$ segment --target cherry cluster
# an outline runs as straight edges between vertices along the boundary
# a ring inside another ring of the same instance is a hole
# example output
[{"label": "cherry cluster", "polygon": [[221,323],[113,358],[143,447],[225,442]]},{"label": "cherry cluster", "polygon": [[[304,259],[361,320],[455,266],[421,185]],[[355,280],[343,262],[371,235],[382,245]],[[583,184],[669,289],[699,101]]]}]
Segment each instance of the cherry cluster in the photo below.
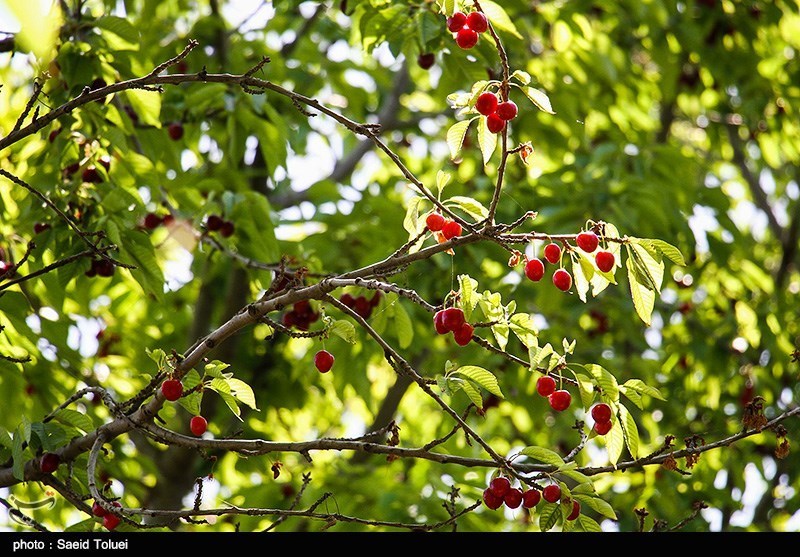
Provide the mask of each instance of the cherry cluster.
[{"label": "cherry cluster", "polygon": [[447,27],[450,32],[455,33],[455,40],[457,45],[461,48],[465,50],[471,49],[478,43],[479,35],[488,30],[488,20],[483,13],[476,11],[466,14],[457,10],[451,17],[447,18]]},{"label": "cherry cluster", "polygon": [[[121,517],[109,512],[95,500],[92,507],[92,513],[93,515],[103,519],[103,526],[109,530],[114,530],[121,521]],[[119,508],[121,508],[121,504],[117,501],[112,501],[112,506]]]},{"label": "cherry cluster", "polygon": [[316,322],[320,317],[319,313],[314,311],[308,300],[301,300],[294,304],[292,310],[284,314],[282,320],[283,325],[288,328],[295,327],[302,331],[307,331],[312,323]]},{"label": "cherry cluster", "polygon": [[145,215],[142,224],[145,229],[152,230],[157,228],[162,225],[168,225],[174,220],[174,216],[170,214],[162,215],[156,213],[150,212]]},{"label": "cherry cluster", "polygon": [[591,415],[595,422],[593,429],[599,435],[605,435],[612,429],[612,411],[609,405],[605,403],[597,403],[590,411]]},{"label": "cherry cluster", "polygon": [[486,117],[486,125],[490,132],[495,133],[500,133],[505,127],[507,122],[512,120],[518,115],[518,107],[513,101],[509,100],[501,102],[495,93],[487,91],[480,94],[476,101],[475,107],[478,112]]},{"label": "cherry cluster", "polygon": [[348,293],[344,293],[340,298],[341,302],[360,316],[365,319],[369,318],[374,308],[379,304],[382,294],[380,291],[376,291],[370,299],[368,299],[362,295],[355,297]]},{"label": "cherry cluster", "polygon": [[462,234],[462,227],[459,223],[436,212],[431,212],[426,218],[426,227],[431,231],[441,233],[445,240],[449,240]]},{"label": "cherry cluster", "polygon": [[544,375],[537,380],[536,388],[539,395],[547,398],[551,408],[559,412],[566,410],[571,405],[571,394],[565,389],[557,389],[556,381],[552,376]]},{"label": "cherry cluster", "polygon": [[[576,236],[576,244],[580,249],[589,254],[594,253],[596,266],[602,272],[611,272],[616,262],[614,254],[607,250],[603,249],[598,250],[600,241],[597,235],[591,231],[583,231]],[[545,271],[544,262],[538,258],[531,258],[525,264],[525,275],[532,281],[537,282],[543,278]],[[552,279],[555,286],[565,292],[572,287],[572,276],[565,268],[559,267],[554,273]],[[552,264],[560,264],[562,257],[562,249],[558,244],[551,242],[545,246],[543,251],[544,259]]]},{"label": "cherry cluster", "polygon": [[218,231],[220,235],[227,238],[233,235],[235,231],[234,223],[228,220],[224,219],[221,216],[213,214],[207,217],[205,225],[208,231]]},{"label": "cherry cluster", "polygon": [[463,311],[459,308],[452,307],[436,312],[434,316],[434,323],[435,329],[438,334],[446,334],[449,332],[453,332],[453,337],[456,343],[461,346],[466,346],[470,341],[474,332],[474,327],[466,321]]},{"label": "cherry cluster", "polygon": [[[562,493],[559,484],[551,484],[544,487],[540,493],[538,489],[528,489],[524,490],[518,487],[512,487],[510,480],[502,475],[492,479],[488,486],[483,492],[483,502],[490,510],[496,510],[504,505],[512,510],[521,507],[528,509],[535,507],[541,499],[551,503],[556,503],[560,501]],[[571,512],[567,519],[571,521],[577,519],[580,513],[580,503],[573,499]]]}]

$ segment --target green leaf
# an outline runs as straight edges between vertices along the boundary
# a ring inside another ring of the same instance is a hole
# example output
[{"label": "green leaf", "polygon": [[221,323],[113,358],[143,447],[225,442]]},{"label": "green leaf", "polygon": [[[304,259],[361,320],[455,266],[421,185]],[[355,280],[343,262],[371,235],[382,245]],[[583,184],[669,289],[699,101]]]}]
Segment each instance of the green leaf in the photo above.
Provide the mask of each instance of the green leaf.
[{"label": "green leaf", "polygon": [[483,400],[479,392],[475,386],[468,381],[459,381],[457,384],[467,395],[473,404],[474,403],[478,408],[482,408],[483,404]]},{"label": "green leaf", "polygon": [[158,264],[154,248],[149,238],[144,232],[136,231],[130,231],[125,237],[121,247],[122,260],[133,264],[137,267],[130,272],[145,292],[154,296],[160,301],[164,298],[164,279],[162,271]]},{"label": "green leaf", "polygon": [[511,74],[510,79],[517,79],[518,83],[524,86],[529,85],[531,81],[531,77],[530,74],[521,70],[516,70]]},{"label": "green leaf", "polygon": [[428,44],[433,42],[442,32],[442,23],[439,17],[427,10],[421,10],[420,15],[417,20],[418,33],[423,50],[428,50]]},{"label": "green leaf", "polygon": [[243,421],[241,417],[241,411],[235,398],[231,393],[231,389],[227,381],[218,377],[214,377],[210,382],[206,384],[206,388],[216,392],[223,400],[234,415],[241,421]]},{"label": "green leaf", "polygon": [[107,31],[116,35],[132,45],[135,45],[140,39],[139,32],[134,25],[130,23],[127,19],[113,16],[101,16],[94,20],[93,25],[98,28]]},{"label": "green leaf", "polygon": [[451,158],[453,160],[457,159],[460,153],[464,139],[470,124],[475,118],[458,122],[449,128],[446,137],[447,144],[450,150]]},{"label": "green leaf", "polygon": [[571,259],[572,263],[572,272],[574,280],[574,284],[580,300],[585,303],[587,299],[586,295],[590,287],[589,278],[591,278],[594,273],[590,266],[589,273],[586,272],[587,270],[583,262],[584,261],[582,257],[577,257],[578,261]]},{"label": "green leaf", "polygon": [[231,366],[226,363],[218,360],[214,360],[204,366],[204,373],[209,376],[224,379],[225,375],[221,372]]},{"label": "green leaf", "polygon": [[606,397],[613,402],[617,402],[619,399],[619,389],[617,380],[611,373],[601,366],[597,364],[587,364],[583,366],[595,379]]},{"label": "green leaf", "polygon": [[558,503],[545,503],[541,504],[539,511],[539,526],[542,531],[548,531],[552,529],[562,517],[560,506]]},{"label": "green leaf", "polygon": [[270,205],[265,195],[255,192],[246,192],[232,197],[233,208],[230,212],[229,219],[236,223],[236,233],[231,239],[238,251],[247,257],[266,262],[277,261],[281,255],[280,249],[275,234],[275,226],[272,218]]},{"label": "green leaf", "polygon": [[628,280],[633,303],[638,316],[649,327],[651,323],[651,317],[655,302],[655,293],[650,289],[638,282],[637,273],[632,258],[628,257],[626,261],[626,265],[628,272]]},{"label": "green leaf", "polygon": [[573,497],[581,503],[582,507],[587,507],[595,511],[604,517],[613,520],[617,520],[617,516],[611,505],[601,498],[588,495],[577,494],[573,490]]},{"label": "green leaf", "polygon": [[[156,92],[137,89],[132,89],[125,91],[128,101],[138,116],[139,120],[142,124],[161,128],[161,112],[162,96]],[[127,158],[130,153],[126,153]]]},{"label": "green leaf", "polygon": [[546,345],[537,351],[535,356],[531,362],[531,370],[538,368],[546,357],[548,357],[554,354],[554,350],[551,344],[547,343]]},{"label": "green leaf", "polygon": [[527,86],[521,86],[520,88],[527,98],[537,107],[544,112],[551,114],[555,114],[552,108],[548,95],[539,89]]},{"label": "green leaf", "polygon": [[480,296],[475,293],[479,283],[474,279],[465,274],[458,276],[458,282],[460,287],[459,294],[459,305],[465,315],[465,319],[469,321],[474,310],[479,301]]},{"label": "green leaf", "polygon": [[464,211],[477,221],[488,217],[488,209],[478,201],[472,198],[463,196],[453,196],[444,203],[448,206],[455,206]]},{"label": "green leaf", "polygon": [[664,265],[660,253],[650,251],[645,245],[632,240],[628,245],[628,249],[629,255],[633,258],[636,270],[638,280],[655,291],[659,293],[663,281],[664,269]]},{"label": "green leaf", "polygon": [[258,411],[254,393],[252,389],[248,384],[241,380],[236,378],[231,378],[227,380],[232,395],[240,402],[246,405],[252,409]]},{"label": "green leaf", "polygon": [[593,519],[581,513],[575,521],[575,530],[583,532],[602,532],[601,526]]},{"label": "green leaf", "polygon": [[456,0],[440,0],[439,4],[442,12],[446,16],[452,16],[455,11],[456,7]]},{"label": "green leaf", "polygon": [[585,408],[589,408],[594,400],[595,396],[594,383],[591,378],[585,375],[576,373],[575,376],[578,383],[582,406]]},{"label": "green leaf", "polygon": [[413,341],[414,333],[413,324],[405,308],[399,302],[394,304],[394,321],[396,333],[400,347],[404,349],[409,347]]},{"label": "green leaf", "polygon": [[634,240],[651,249],[651,251],[656,251],[680,266],[685,266],[686,264],[684,257],[678,248],[660,239],[648,239],[630,238],[629,236],[629,240]]},{"label": "green leaf", "polygon": [[497,30],[506,32],[520,39],[523,38],[507,13],[501,5],[491,0],[482,0],[480,3],[482,10],[489,20],[492,26]]},{"label": "green leaf", "polygon": [[409,200],[408,205],[403,223],[404,228],[409,234],[409,239],[416,237],[420,232],[424,225],[424,221],[420,221],[419,216],[419,208],[423,198],[416,196]]},{"label": "green leaf", "polygon": [[623,432],[629,452],[634,459],[638,458],[639,438],[639,434],[637,425],[633,417],[624,405],[619,405],[619,410]]},{"label": "green leaf", "polygon": [[436,184],[439,195],[440,195],[444,189],[452,179],[452,175],[450,173],[440,170],[437,173]]},{"label": "green leaf", "polygon": [[575,470],[563,470],[558,473],[569,478],[576,482],[580,483],[591,482],[591,479],[587,476]]},{"label": "green leaf", "polygon": [[624,447],[624,437],[623,432],[618,420],[614,420],[611,430],[604,436],[609,460],[612,465],[616,465],[620,458]]},{"label": "green leaf", "polygon": [[75,427],[87,433],[93,431],[95,428],[94,424],[91,418],[87,415],[77,411],[69,409],[61,409],[54,415],[54,419],[59,422],[67,425]]},{"label": "green leaf", "polygon": [[565,462],[562,457],[553,451],[542,447],[534,446],[529,446],[521,450],[520,454],[533,458],[535,460],[558,467],[563,466]]},{"label": "green leaf", "polygon": [[498,143],[498,134],[494,133],[488,129],[486,118],[480,118],[478,125],[478,142],[483,158],[483,164],[487,165],[495,151]]},{"label": "green leaf", "polygon": [[624,389],[628,391],[634,391],[640,394],[649,396],[665,402],[666,399],[657,388],[648,385],[639,379],[630,379],[620,386],[620,390]]},{"label": "green leaf", "polygon": [[537,338],[539,333],[535,326],[533,317],[527,313],[517,313],[512,315],[509,321],[509,326],[511,330],[528,349],[537,342]]},{"label": "green leaf", "polygon": [[336,320],[330,327],[329,331],[351,344],[355,344],[357,340],[356,337],[356,330],[354,326],[351,322],[344,320]]},{"label": "green leaf", "polygon": [[492,373],[485,369],[477,366],[469,365],[460,367],[453,372],[461,375],[473,381],[491,393],[502,398],[504,397],[496,378]]}]

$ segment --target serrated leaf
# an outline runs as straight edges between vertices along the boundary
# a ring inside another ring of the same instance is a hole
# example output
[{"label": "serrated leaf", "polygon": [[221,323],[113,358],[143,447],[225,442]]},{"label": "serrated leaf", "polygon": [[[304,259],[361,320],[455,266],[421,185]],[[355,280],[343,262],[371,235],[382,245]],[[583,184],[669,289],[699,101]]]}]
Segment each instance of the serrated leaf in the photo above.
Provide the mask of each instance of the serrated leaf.
[{"label": "serrated leaf", "polygon": [[539,511],[539,526],[542,531],[549,531],[555,526],[562,517],[560,505],[556,503],[543,503]]},{"label": "serrated leaf", "polygon": [[218,360],[214,360],[204,366],[204,373],[212,377],[224,378],[223,370],[228,368],[229,364],[222,362]]},{"label": "serrated leaf", "polygon": [[484,13],[489,20],[493,28],[508,33],[522,40],[522,36],[519,32],[511,19],[501,5],[491,0],[482,0],[480,4]]},{"label": "serrated leaf", "polygon": [[423,50],[427,50],[428,44],[435,40],[442,31],[442,25],[439,17],[438,17],[428,10],[422,10],[417,20],[418,25],[417,25],[419,37]]},{"label": "serrated leaf", "polygon": [[613,520],[617,520],[617,516],[611,505],[601,498],[588,495],[576,494],[573,490],[573,497],[580,502],[582,506],[590,508],[606,518]]},{"label": "serrated leaf", "polygon": [[403,223],[404,228],[409,234],[409,239],[416,237],[420,232],[424,224],[419,218],[419,206],[423,200],[421,197],[415,196],[409,200],[408,205]]},{"label": "serrated leaf", "polygon": [[573,339],[570,343],[565,337],[562,341],[562,347],[564,351],[565,355],[568,354],[573,354],[576,346],[577,339]]},{"label": "serrated leaf", "polygon": [[553,451],[542,447],[532,446],[521,449],[520,454],[527,456],[540,462],[558,467],[563,466],[565,462],[562,457]]},{"label": "serrated leaf", "polygon": [[483,400],[477,388],[472,384],[468,381],[459,381],[458,384],[460,387],[467,395],[473,404],[475,404],[478,408],[482,408],[483,404]]},{"label": "serrated leaf", "polygon": [[356,330],[353,324],[345,320],[336,320],[330,327],[330,332],[338,336],[350,344],[356,344]]},{"label": "serrated leaf", "polygon": [[635,405],[640,409],[644,409],[643,406],[642,396],[638,392],[623,385],[622,384],[619,388],[621,394],[622,394],[627,398]]},{"label": "serrated leaf", "polygon": [[530,74],[521,70],[515,70],[510,77],[511,79],[515,79],[522,85],[527,85],[531,82],[531,78]]},{"label": "serrated leaf", "polygon": [[226,380],[214,377],[210,382],[206,384],[206,388],[215,392],[220,396],[231,411],[240,421],[243,421],[241,417],[241,412],[236,399],[231,393],[231,388]]},{"label": "serrated leaf", "polygon": [[572,271],[574,282],[574,284],[580,300],[585,303],[588,301],[586,295],[590,287],[589,281],[585,273],[585,269],[582,258],[579,257],[577,262],[572,258]]},{"label": "serrated leaf", "polygon": [[602,532],[602,528],[595,520],[590,517],[580,514],[575,522],[575,530],[585,532]]},{"label": "serrated leaf", "polygon": [[663,281],[664,267],[661,254],[659,253],[650,251],[646,245],[632,241],[629,245],[629,254],[633,256],[634,261],[638,274],[637,279],[645,278],[645,281],[639,281],[648,286],[652,286],[652,290],[659,292]]},{"label": "serrated leaf", "polygon": [[618,402],[619,398],[619,389],[617,380],[608,370],[597,364],[587,364],[583,366],[591,375],[596,381],[601,388],[605,396],[613,402]]},{"label": "serrated leaf", "polygon": [[488,129],[487,118],[480,118],[478,125],[478,141],[483,159],[483,164],[487,165],[495,151],[498,143],[498,135]]},{"label": "serrated leaf", "polygon": [[93,431],[95,428],[94,424],[91,418],[87,415],[77,411],[69,409],[60,409],[54,416],[55,420],[61,423],[75,427],[87,433]]},{"label": "serrated leaf", "polygon": [[248,384],[241,380],[236,378],[231,378],[227,380],[232,395],[240,402],[246,405],[252,409],[258,411],[254,393],[252,389]]},{"label": "serrated leaf", "polygon": [[156,363],[159,367],[163,366],[166,359],[166,355],[165,351],[161,349],[157,349],[151,350],[149,348],[145,348],[145,351],[149,358]]},{"label": "serrated leaf", "polygon": [[578,382],[579,392],[581,399],[582,406],[585,408],[589,408],[594,400],[595,396],[594,383],[591,377],[585,375],[576,373],[575,376]]},{"label": "serrated leaf", "polygon": [[666,401],[666,399],[657,388],[651,386],[646,384],[641,379],[629,379],[623,384],[626,388],[631,389],[641,394],[650,396],[659,400]]},{"label": "serrated leaf", "polygon": [[469,321],[474,310],[479,301],[479,297],[476,293],[478,281],[464,274],[458,276],[459,289],[459,306],[464,313],[466,321]]},{"label": "serrated leaf", "polygon": [[395,329],[399,344],[401,348],[408,348],[412,343],[414,335],[413,324],[405,308],[399,302],[394,305],[394,319]]},{"label": "serrated leaf", "polygon": [[545,346],[538,350],[535,357],[532,361],[532,369],[538,368],[543,360],[547,357],[551,356],[554,352],[552,345],[548,342]]},{"label": "serrated leaf", "polygon": [[639,436],[638,427],[633,417],[624,405],[619,405],[620,421],[625,439],[629,452],[634,459],[638,458]]},{"label": "serrated leaf", "polygon": [[650,327],[652,313],[655,302],[655,293],[641,284],[637,279],[635,267],[631,257],[627,257],[626,264],[628,272],[628,279],[632,300],[637,314],[646,325]]},{"label": "serrated leaf", "polygon": [[622,454],[625,442],[623,432],[618,420],[614,420],[611,430],[604,436],[607,451],[610,463],[615,466]]},{"label": "serrated leaf", "polygon": [[137,267],[130,272],[145,292],[154,296],[160,301],[164,298],[164,277],[155,254],[155,249],[149,237],[142,232],[132,231],[126,235],[121,245],[121,253],[123,261],[130,263]]},{"label": "serrated leaf", "polygon": [[132,45],[136,44],[139,40],[139,33],[135,26],[126,19],[113,16],[101,16],[94,20],[93,25],[98,28],[107,31],[116,35]]},{"label": "serrated leaf", "polygon": [[453,196],[446,201],[446,205],[451,206],[455,206],[468,214],[477,221],[485,219],[488,215],[488,209],[475,199],[463,196]]},{"label": "serrated leaf", "polygon": [[680,266],[685,266],[686,264],[684,257],[680,250],[676,247],[660,239],[636,239],[644,245],[661,254]]},{"label": "serrated leaf", "polygon": [[576,470],[564,470],[559,472],[564,476],[569,478],[576,482],[580,483],[584,483],[591,480],[589,477]]},{"label": "serrated leaf", "polygon": [[527,98],[539,109],[549,114],[555,114],[548,96],[544,91],[530,86],[520,86],[520,88]]},{"label": "serrated leaf", "polygon": [[487,370],[477,366],[469,365],[460,367],[452,372],[466,377],[496,396],[503,398],[504,396],[500,389],[499,385],[495,376]]},{"label": "serrated leaf", "polygon": [[439,195],[440,195],[444,189],[452,179],[452,175],[450,173],[440,170],[437,173],[436,184]]},{"label": "serrated leaf", "polygon": [[449,17],[455,12],[456,4],[456,0],[441,0],[439,3],[441,10],[444,15]]},{"label": "serrated leaf", "polygon": [[126,90],[127,98],[142,124],[161,128],[161,117],[160,119],[162,100],[162,96],[156,92],[137,89]]},{"label": "serrated leaf", "polygon": [[[202,392],[194,392],[182,397],[177,401],[179,405],[192,415],[199,415],[200,411],[200,406],[202,399]],[[184,392],[189,391],[195,387],[201,382],[201,378],[199,374],[196,370],[192,369],[185,375],[181,381],[183,385]]]},{"label": "serrated leaf", "polygon": [[511,316],[509,322],[509,326],[511,330],[528,349],[537,341],[538,331],[534,325],[533,317],[527,313],[518,313]]},{"label": "serrated leaf", "polygon": [[453,160],[457,159],[460,153],[463,143],[465,137],[470,124],[475,118],[458,122],[450,127],[446,135],[446,141],[450,150],[451,158]]}]

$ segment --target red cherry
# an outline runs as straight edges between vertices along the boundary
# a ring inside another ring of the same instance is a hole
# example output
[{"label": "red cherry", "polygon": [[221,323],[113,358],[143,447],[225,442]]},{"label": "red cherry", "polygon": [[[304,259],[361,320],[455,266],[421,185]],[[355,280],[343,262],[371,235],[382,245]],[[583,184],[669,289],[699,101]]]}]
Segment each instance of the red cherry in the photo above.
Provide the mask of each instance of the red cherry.
[{"label": "red cherry", "polygon": [[496,112],[499,117],[506,121],[513,120],[517,116],[518,112],[517,106],[514,102],[509,100],[499,104]]},{"label": "red cherry", "polygon": [[458,330],[453,331],[454,339],[458,345],[462,346],[466,346],[470,341],[474,332],[474,327],[468,323],[463,323]]},{"label": "red cherry", "polygon": [[590,231],[586,232],[582,232],[577,235],[576,240],[577,245],[583,250],[588,253],[593,253],[597,248],[599,244],[599,237],[593,232]]},{"label": "red cherry", "polygon": [[532,508],[537,505],[541,498],[541,495],[539,491],[535,489],[530,489],[523,492],[522,497],[522,504],[524,508]]},{"label": "red cherry", "polygon": [[156,228],[163,223],[163,218],[159,216],[154,213],[148,213],[144,219],[144,227],[151,230]]},{"label": "red cherry", "polygon": [[544,247],[544,256],[551,264],[555,264],[559,262],[561,255],[561,249],[559,245],[554,243],[551,243]]},{"label": "red cherry", "polygon": [[90,166],[83,170],[82,179],[84,182],[95,183],[99,183],[103,182],[103,178],[95,166]]},{"label": "red cherry", "polygon": [[611,408],[608,404],[604,403],[599,403],[592,407],[591,411],[591,415],[595,422],[607,422],[611,420],[612,412]]},{"label": "red cherry", "polygon": [[492,133],[496,134],[501,132],[505,127],[506,121],[501,118],[497,113],[493,113],[488,115],[486,121],[487,129]]},{"label": "red cherry", "polygon": [[565,292],[571,288],[572,284],[572,278],[568,271],[562,268],[555,271],[553,278],[553,284],[559,289]]},{"label": "red cherry", "polygon": [[110,261],[105,259],[93,261],[93,266],[95,270],[97,275],[103,277],[109,277],[113,276],[115,269],[115,265]]},{"label": "red cherry", "polygon": [[92,507],[92,511],[93,515],[99,517],[103,517],[110,513],[108,513],[108,511],[97,502],[95,500]]},{"label": "red cherry", "polygon": [[612,421],[608,421],[606,422],[596,422],[593,427],[593,428],[598,435],[606,435],[611,429],[613,425]]},{"label": "red cherry", "polygon": [[352,308],[353,307],[355,302],[355,298],[350,294],[348,293],[344,293],[340,298],[341,302],[348,307]]},{"label": "red cherry", "polygon": [[419,55],[417,60],[419,67],[426,70],[431,68],[435,62],[435,57],[434,53],[424,53]]},{"label": "red cherry", "polygon": [[465,50],[471,49],[473,47],[477,44],[479,37],[477,32],[467,27],[462,27],[457,33],[456,38],[456,42],[459,47]]},{"label": "red cherry", "polygon": [[451,331],[445,326],[444,320],[444,316],[445,310],[440,310],[434,314],[434,325],[435,329],[438,334],[445,334]]},{"label": "red cherry", "polygon": [[463,311],[459,308],[451,307],[443,310],[443,316],[442,318],[443,324],[447,331],[457,331],[465,322],[465,317]]},{"label": "red cherry", "polygon": [[542,496],[547,502],[554,503],[560,499],[561,495],[561,489],[559,485],[555,484],[552,484],[545,487],[542,492]]},{"label": "red cherry", "polygon": [[462,226],[458,222],[451,220],[446,220],[443,225],[441,231],[446,240],[449,240],[453,238],[461,235],[462,231]]},{"label": "red cherry", "polygon": [[110,531],[115,529],[119,524],[121,522],[121,518],[116,515],[109,513],[103,517],[103,526]]},{"label": "red cherry", "polygon": [[599,251],[595,257],[595,261],[599,270],[603,272],[610,272],[613,268],[615,264],[615,256],[611,252],[607,251]]},{"label": "red cherry", "polygon": [[206,224],[206,228],[210,231],[216,231],[220,229],[225,221],[218,215],[212,214],[207,217]]},{"label": "red cherry", "polygon": [[486,17],[483,13],[479,12],[471,12],[467,17],[466,21],[466,25],[471,29],[478,33],[484,33],[488,28],[488,21]]},{"label": "red cherry", "polygon": [[447,18],[447,27],[450,32],[456,33],[464,27],[467,22],[467,15],[462,12],[456,11],[451,17]]},{"label": "red cherry", "polygon": [[537,381],[537,392],[542,396],[547,397],[556,391],[556,382],[554,378],[548,375],[540,377]]},{"label": "red cherry", "polygon": [[162,393],[168,401],[176,401],[182,396],[183,392],[183,387],[181,381],[174,379],[169,379],[162,382],[161,389]]},{"label": "red cherry", "polygon": [[514,509],[519,507],[522,503],[523,499],[523,492],[518,488],[512,488],[505,494],[503,499],[505,504],[508,508]]},{"label": "red cherry", "polygon": [[440,214],[435,212],[428,215],[426,219],[426,225],[429,230],[434,232],[441,231],[445,223],[445,218]]},{"label": "red cherry", "polygon": [[49,474],[55,472],[58,468],[60,464],[60,456],[57,454],[48,452],[43,454],[40,460],[40,469],[42,473]]},{"label": "red cherry", "polygon": [[175,141],[179,140],[183,137],[184,131],[183,125],[179,122],[174,122],[168,125],[168,134],[171,139]]},{"label": "red cherry", "polygon": [[537,258],[533,258],[528,261],[525,266],[525,273],[528,279],[532,281],[537,282],[543,277],[545,269],[544,264],[541,260]]},{"label": "red cherry", "polygon": [[36,224],[35,222],[33,229],[35,234],[39,234],[44,231],[51,228],[51,226],[49,223],[45,223],[37,222]]},{"label": "red cherry", "polygon": [[234,234],[235,228],[234,224],[230,221],[224,221],[221,226],[219,230],[220,235],[227,238]]},{"label": "red cherry", "polygon": [[496,495],[490,488],[486,488],[483,492],[483,500],[487,507],[492,510],[497,510],[503,503],[503,497]]},{"label": "red cherry", "polygon": [[330,371],[334,363],[335,359],[333,355],[326,350],[319,350],[315,355],[314,360],[314,364],[321,374]]},{"label": "red cherry", "polygon": [[550,406],[555,410],[560,412],[566,410],[570,406],[571,402],[571,395],[567,390],[561,389],[553,392],[548,398]]},{"label": "red cherry", "polygon": [[502,498],[511,489],[511,485],[510,481],[507,477],[499,476],[492,479],[489,485],[489,489],[497,496]]},{"label": "red cherry", "polygon": [[190,421],[190,430],[194,435],[199,437],[203,435],[207,429],[207,421],[204,417],[200,416],[193,416]]},{"label": "red cherry", "polygon": [[569,521],[573,521],[577,519],[580,513],[581,506],[579,502],[577,500],[573,500],[572,510],[570,514],[568,515],[567,520]]},{"label": "red cherry", "polygon": [[475,108],[480,114],[488,116],[496,111],[498,106],[498,98],[493,92],[483,92],[478,97],[475,104]]}]

